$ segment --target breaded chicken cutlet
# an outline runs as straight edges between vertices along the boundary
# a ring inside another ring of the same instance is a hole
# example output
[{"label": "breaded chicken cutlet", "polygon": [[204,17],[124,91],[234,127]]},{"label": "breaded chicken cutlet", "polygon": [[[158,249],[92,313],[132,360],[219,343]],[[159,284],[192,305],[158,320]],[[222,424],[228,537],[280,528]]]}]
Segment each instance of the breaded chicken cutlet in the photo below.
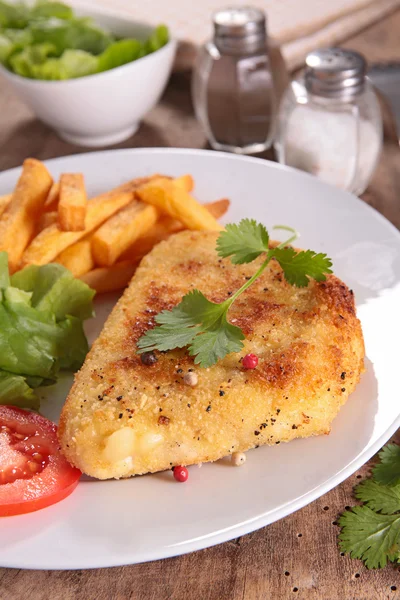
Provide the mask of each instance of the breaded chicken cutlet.
[{"label": "breaded chicken cutlet", "polygon": [[[229,355],[208,369],[197,367],[184,350],[157,353],[158,360],[152,367],[143,364],[137,352],[137,341],[154,322],[154,316],[163,309],[172,309],[190,289],[198,288],[213,302],[222,302],[254,273],[262,258],[251,264],[233,265],[229,259],[219,259],[215,250],[218,233],[184,231],[159,244],[143,260],[129,286],[113,310],[76,378],[61,415],[59,434],[62,449],[68,460],[84,472],[99,479],[116,478],[168,469],[174,466],[214,461],[234,452],[245,451],[256,446],[289,441],[296,438],[329,433],[332,421],[357,384],[363,370],[364,348],[361,326],[356,316],[353,293],[336,277],[330,274],[324,283],[311,280],[307,288],[297,288],[287,283],[278,264],[273,260],[262,275],[233,305],[229,312],[229,320],[242,329],[246,337],[243,350]],[[244,370],[241,359],[248,353],[255,353],[260,360],[255,370]],[[186,386],[182,378],[191,370],[199,376],[196,387]]]}]

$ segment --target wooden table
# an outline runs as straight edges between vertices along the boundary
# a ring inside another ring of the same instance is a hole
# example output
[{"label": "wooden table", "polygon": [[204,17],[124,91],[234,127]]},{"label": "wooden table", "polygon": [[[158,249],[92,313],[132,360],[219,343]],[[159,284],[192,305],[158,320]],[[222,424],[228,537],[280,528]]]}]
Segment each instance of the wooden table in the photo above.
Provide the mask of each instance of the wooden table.
[{"label": "wooden table", "polygon": [[[347,505],[353,504],[352,488],[369,471],[369,463],[331,492],[294,514],[261,530],[218,546],[181,557],[140,565],[117,568],[70,572],[30,571],[0,569],[0,600],[151,600],[284,600],[297,598],[301,600],[367,600],[400,598],[400,568],[392,565],[381,571],[367,571],[360,562],[341,556],[337,546],[337,518]],[[19,165],[25,157],[32,156],[42,159],[86,151],[59,140],[53,132],[36,120],[27,108],[15,98],[3,80],[0,93],[0,170]],[[161,104],[149,115],[136,136],[118,147],[164,146],[205,147],[205,139],[193,117],[187,77],[174,76]],[[363,199],[375,207],[400,228],[400,153],[394,134],[390,115],[385,115],[386,138],[384,151],[373,181]],[[350,40],[344,45],[363,52],[370,62],[400,59],[398,40],[400,17],[399,11]]]}]

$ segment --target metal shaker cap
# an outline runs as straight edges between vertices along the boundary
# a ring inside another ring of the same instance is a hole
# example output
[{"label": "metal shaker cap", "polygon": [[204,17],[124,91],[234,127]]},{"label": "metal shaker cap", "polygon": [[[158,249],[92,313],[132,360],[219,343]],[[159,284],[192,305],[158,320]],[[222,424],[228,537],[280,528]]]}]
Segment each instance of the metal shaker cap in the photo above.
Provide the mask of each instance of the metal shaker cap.
[{"label": "metal shaker cap", "polygon": [[266,36],[266,17],[264,12],[257,8],[249,6],[244,6],[240,7],[228,7],[217,11],[213,14],[214,34],[216,43],[230,49],[238,49],[246,50],[260,42],[265,42]]},{"label": "metal shaker cap", "polygon": [[362,92],[365,85],[365,78],[367,67],[366,61],[362,55],[356,52],[339,48],[328,48],[316,50],[306,56],[305,85],[307,90],[314,95],[345,101],[350,100]]}]

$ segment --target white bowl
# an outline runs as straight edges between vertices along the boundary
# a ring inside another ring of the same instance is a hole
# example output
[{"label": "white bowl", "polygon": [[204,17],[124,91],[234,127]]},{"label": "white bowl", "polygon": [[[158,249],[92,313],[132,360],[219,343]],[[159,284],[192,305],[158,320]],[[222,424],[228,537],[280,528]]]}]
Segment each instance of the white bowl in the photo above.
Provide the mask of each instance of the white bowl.
[{"label": "white bowl", "polygon": [[[69,142],[82,146],[97,147],[118,143],[130,137],[137,129],[141,120],[157,103],[167,83],[172,67],[176,49],[176,40],[170,40],[163,48],[149,55],[120,67],[101,73],[80,78],[63,81],[52,81],[34,80],[17,75],[0,66],[0,71],[12,85],[19,96],[33,111],[39,119],[56,130],[61,137]],[[117,35],[145,39],[153,28],[104,13],[85,10],[79,13],[88,16],[92,16],[95,21]]]}]

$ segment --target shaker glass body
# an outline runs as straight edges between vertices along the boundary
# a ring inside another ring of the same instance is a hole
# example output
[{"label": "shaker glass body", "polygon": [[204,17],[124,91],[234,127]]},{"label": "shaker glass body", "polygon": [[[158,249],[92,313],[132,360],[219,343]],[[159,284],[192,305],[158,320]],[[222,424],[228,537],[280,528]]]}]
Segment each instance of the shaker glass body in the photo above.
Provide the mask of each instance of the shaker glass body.
[{"label": "shaker glass body", "polygon": [[265,45],[262,50],[244,55],[235,53],[222,53],[213,42],[209,42],[200,50],[193,76],[192,87],[193,102],[196,115],[202,126],[211,145],[214,149],[246,154],[262,152],[270,147],[273,141],[276,112],[276,99],[274,81],[270,65],[270,59]]},{"label": "shaker glass body", "polygon": [[282,100],[279,113],[277,139],[275,145],[279,162],[314,174],[327,182],[359,195],[365,190],[376,166],[382,146],[382,122],[379,105],[374,91],[368,79],[362,92],[349,101],[344,101],[314,95],[307,91],[302,78],[292,81]]}]

